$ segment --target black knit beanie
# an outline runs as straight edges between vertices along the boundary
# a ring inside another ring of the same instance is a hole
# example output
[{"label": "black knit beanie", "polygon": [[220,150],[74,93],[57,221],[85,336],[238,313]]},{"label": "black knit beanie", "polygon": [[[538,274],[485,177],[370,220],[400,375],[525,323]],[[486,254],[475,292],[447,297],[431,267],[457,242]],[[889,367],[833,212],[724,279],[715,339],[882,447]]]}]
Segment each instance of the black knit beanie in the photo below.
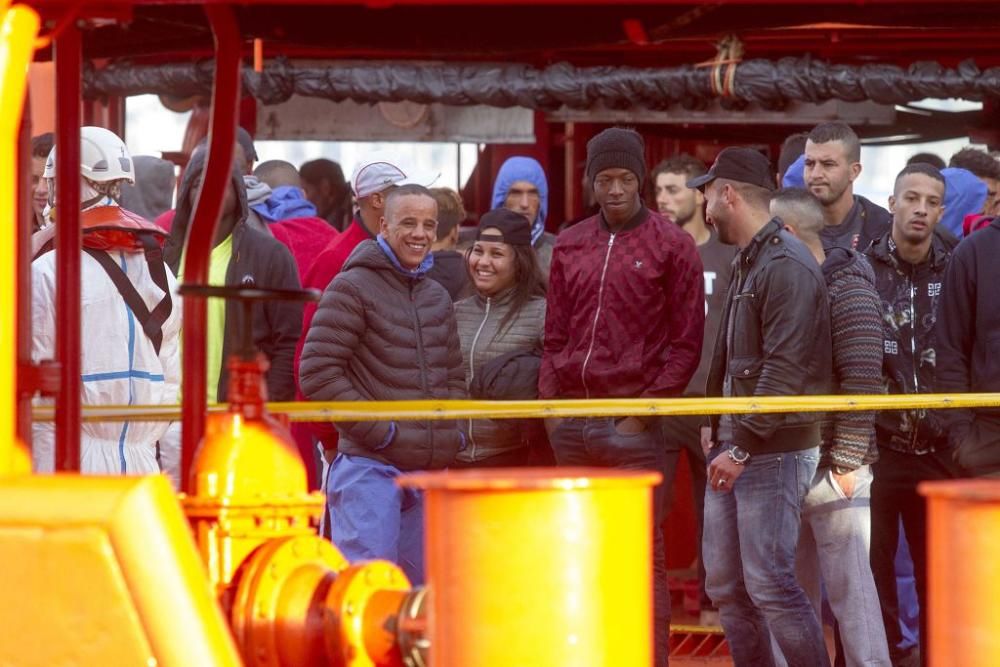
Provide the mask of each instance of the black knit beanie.
[{"label": "black knit beanie", "polygon": [[587,144],[586,176],[592,184],[598,172],[611,168],[622,168],[633,172],[637,177],[641,188],[646,172],[643,137],[632,129],[609,128],[594,136]]}]

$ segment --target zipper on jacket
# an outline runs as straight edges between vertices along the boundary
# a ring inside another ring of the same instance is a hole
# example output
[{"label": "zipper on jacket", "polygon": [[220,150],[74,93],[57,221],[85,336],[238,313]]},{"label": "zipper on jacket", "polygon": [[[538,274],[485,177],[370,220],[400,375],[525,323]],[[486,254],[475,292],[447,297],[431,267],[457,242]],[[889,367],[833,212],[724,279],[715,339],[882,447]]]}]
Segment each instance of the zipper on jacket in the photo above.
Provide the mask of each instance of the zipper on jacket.
[{"label": "zipper on jacket", "polygon": [[[414,283],[411,279],[409,283],[409,293],[417,345],[417,354],[420,370],[421,384],[425,398],[430,396],[425,354],[419,317],[414,295]],[[434,451],[434,440],[433,442],[434,431],[433,427],[426,422],[424,422],[428,432],[429,455],[428,464],[433,461]]]},{"label": "zipper on jacket", "polygon": [[[475,351],[481,334],[489,317],[491,305],[491,298],[487,297],[484,317],[473,339],[470,351],[469,360],[470,373],[469,384],[470,386],[475,376]],[[471,447],[470,454],[472,462],[476,460],[476,444],[473,433],[473,419],[469,418],[469,428],[468,432]]]},{"label": "zipper on jacket", "polygon": [[581,379],[585,392],[585,397],[590,399],[589,388],[587,385],[585,375],[588,364],[593,352],[596,339],[596,330],[602,307],[606,273],[609,262],[611,250],[615,239],[615,234],[612,233],[609,239],[600,279],[597,306],[592,326],[591,339],[588,350],[581,369]]}]

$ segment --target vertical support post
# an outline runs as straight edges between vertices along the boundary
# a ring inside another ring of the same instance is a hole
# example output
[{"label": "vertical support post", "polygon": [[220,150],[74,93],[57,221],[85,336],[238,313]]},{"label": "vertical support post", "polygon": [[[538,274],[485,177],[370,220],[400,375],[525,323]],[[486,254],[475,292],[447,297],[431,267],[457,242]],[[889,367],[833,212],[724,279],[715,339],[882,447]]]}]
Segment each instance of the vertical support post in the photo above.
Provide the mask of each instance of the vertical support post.
[{"label": "vertical support post", "polygon": [[31,279],[31,254],[30,231],[35,221],[32,205],[31,181],[20,177],[32,171],[31,141],[31,120],[29,95],[25,95],[17,146],[18,165],[17,194],[17,212],[14,241],[16,286],[16,348],[14,352],[18,370],[16,392],[16,437],[23,443],[31,443],[32,423],[32,401],[33,389],[29,387],[22,369],[28,368],[32,362],[31,353],[32,342],[31,309],[32,288]]},{"label": "vertical support post", "polygon": [[24,312],[23,282],[18,249],[26,246],[29,227],[23,226],[24,196],[26,189],[22,175],[30,172],[23,167],[26,158],[24,122],[28,67],[34,52],[34,43],[39,27],[39,17],[34,10],[23,5],[0,11],[0,109],[0,218],[5,226],[5,237],[0,244],[0,390],[0,476],[30,472],[30,462],[18,442],[18,384],[21,378],[17,372],[19,331],[18,312]]},{"label": "vertical support post", "polygon": [[[240,41],[238,27],[231,7],[224,5],[205,5],[205,11],[212,28],[215,45],[215,72],[209,132],[209,146],[202,188],[188,234],[184,266],[184,282],[192,284],[205,284],[208,279],[209,261],[215,232],[225,192],[230,179],[236,134],[240,96]],[[207,305],[205,299],[189,298],[183,301],[183,367],[181,475],[182,490],[190,491],[189,475],[197,446],[204,432],[206,413],[206,354],[204,334],[207,324]]]},{"label": "vertical support post", "polygon": [[57,158],[56,163],[56,253],[58,265],[56,280],[56,359],[61,366],[59,390],[57,394],[55,417],[56,446],[55,465],[57,471],[78,471],[80,467],[81,394],[80,389],[81,365],[81,299],[80,276],[81,265],[80,192],[81,50],[81,37],[75,22],[70,22],[55,41],[56,79]]},{"label": "vertical support post", "polygon": [[567,221],[572,220],[577,214],[575,207],[575,194],[580,185],[576,175],[575,159],[575,124],[567,121],[564,125],[564,208],[563,219]]}]

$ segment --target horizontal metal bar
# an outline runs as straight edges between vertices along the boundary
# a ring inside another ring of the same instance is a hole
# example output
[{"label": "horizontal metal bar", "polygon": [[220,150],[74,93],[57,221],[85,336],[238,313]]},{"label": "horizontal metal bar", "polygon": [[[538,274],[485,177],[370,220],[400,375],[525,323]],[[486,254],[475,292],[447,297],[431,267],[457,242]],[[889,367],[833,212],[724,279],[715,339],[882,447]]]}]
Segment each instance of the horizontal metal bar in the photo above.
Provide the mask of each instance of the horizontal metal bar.
[{"label": "horizontal metal bar", "polygon": [[[962,394],[858,395],[728,398],[546,400],[532,401],[436,400],[364,402],[278,402],[266,404],[270,413],[287,415],[293,422],[322,422],[404,420],[551,418],[598,416],[647,416],[775,413],[786,412],[828,412],[915,409],[1000,408],[1000,393]],[[180,405],[167,406],[84,406],[83,422],[122,421],[177,421],[180,417]],[[52,421],[52,407],[36,407],[33,414],[34,421]],[[225,404],[209,406],[209,413],[224,412],[229,408]]]}]

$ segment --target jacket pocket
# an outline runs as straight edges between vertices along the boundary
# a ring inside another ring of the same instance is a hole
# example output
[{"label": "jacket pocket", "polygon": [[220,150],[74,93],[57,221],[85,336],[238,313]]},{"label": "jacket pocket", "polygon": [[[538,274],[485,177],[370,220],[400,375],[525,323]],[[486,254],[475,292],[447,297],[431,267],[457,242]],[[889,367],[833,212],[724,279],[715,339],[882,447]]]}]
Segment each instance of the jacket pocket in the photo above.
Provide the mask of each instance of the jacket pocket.
[{"label": "jacket pocket", "polygon": [[761,374],[763,365],[762,360],[756,357],[735,357],[729,360],[728,369],[732,384],[732,392],[734,396],[750,396],[754,394],[758,379]]}]

